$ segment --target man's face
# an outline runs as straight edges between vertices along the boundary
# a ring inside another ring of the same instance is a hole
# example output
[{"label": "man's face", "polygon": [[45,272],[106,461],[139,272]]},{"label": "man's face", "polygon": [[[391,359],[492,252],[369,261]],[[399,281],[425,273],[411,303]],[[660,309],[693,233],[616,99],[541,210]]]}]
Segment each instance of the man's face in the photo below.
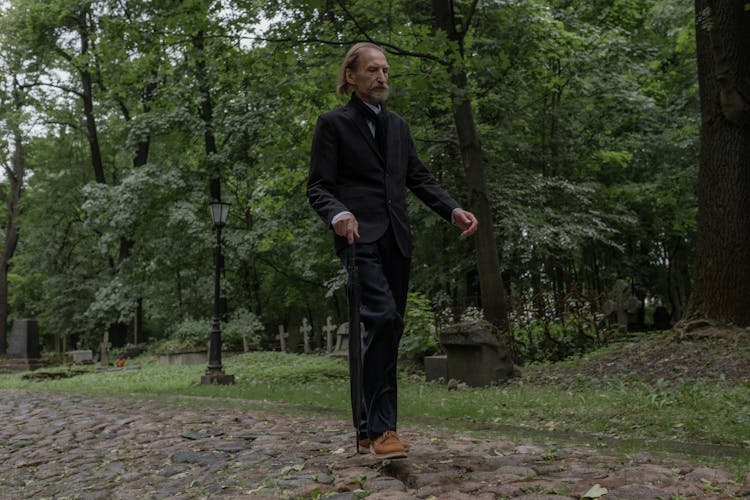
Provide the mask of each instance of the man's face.
[{"label": "man's face", "polygon": [[346,69],[346,80],[353,88],[357,95],[364,101],[373,105],[377,105],[385,101],[388,95],[388,64],[385,55],[381,52],[375,49],[369,48],[364,48],[360,55],[355,69]]}]

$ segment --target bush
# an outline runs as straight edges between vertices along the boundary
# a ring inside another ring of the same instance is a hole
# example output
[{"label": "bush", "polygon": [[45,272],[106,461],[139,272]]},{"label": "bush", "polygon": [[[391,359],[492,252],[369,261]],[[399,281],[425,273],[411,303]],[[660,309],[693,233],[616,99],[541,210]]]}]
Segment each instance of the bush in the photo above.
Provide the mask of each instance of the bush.
[{"label": "bush", "polygon": [[[260,334],[265,328],[255,314],[244,309],[240,309],[231,315],[229,321],[221,323],[222,351],[243,351],[243,334],[247,335],[248,346],[252,351],[260,348],[261,338]],[[210,319],[186,319],[175,326],[171,331],[167,339],[158,343],[155,347],[156,352],[171,353],[187,350],[200,349],[207,349],[213,325]]]},{"label": "bush", "polygon": [[244,309],[241,309],[234,312],[229,321],[222,325],[222,346],[224,350],[237,351],[244,351],[243,334],[247,336],[248,348],[251,350],[259,350],[261,345],[261,333],[265,329],[259,318],[253,313]]},{"label": "bush", "polygon": [[211,329],[211,321],[205,320],[186,319],[176,325],[171,332],[168,340],[181,345],[186,349],[193,348],[205,348],[209,340]]},{"label": "bush", "polygon": [[400,355],[407,359],[421,362],[424,356],[435,354],[441,350],[435,326],[435,317],[429,299],[421,293],[409,293],[407,300],[407,305],[404,332],[399,349]]}]

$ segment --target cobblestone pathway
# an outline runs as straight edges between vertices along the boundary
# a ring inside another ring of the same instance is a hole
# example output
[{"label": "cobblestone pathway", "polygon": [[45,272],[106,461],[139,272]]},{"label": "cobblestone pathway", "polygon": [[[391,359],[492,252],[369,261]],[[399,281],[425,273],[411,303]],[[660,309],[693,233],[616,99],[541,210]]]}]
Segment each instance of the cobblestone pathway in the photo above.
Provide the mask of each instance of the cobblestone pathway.
[{"label": "cobblestone pathway", "polygon": [[669,499],[674,498],[730,498],[750,495],[750,476],[736,483],[726,471],[684,462],[663,463],[643,453],[622,459],[604,455],[603,451],[577,445],[553,447],[497,439],[470,438],[447,431],[401,429],[401,434],[411,446],[408,459],[381,462],[368,455],[355,455],[348,424],[340,419],[226,407],[210,408],[204,400],[141,401],[136,399],[0,390],[0,498],[26,498],[137,499],[148,498],[264,498],[475,499],[515,498],[532,499],[581,498],[588,493],[591,498]]}]

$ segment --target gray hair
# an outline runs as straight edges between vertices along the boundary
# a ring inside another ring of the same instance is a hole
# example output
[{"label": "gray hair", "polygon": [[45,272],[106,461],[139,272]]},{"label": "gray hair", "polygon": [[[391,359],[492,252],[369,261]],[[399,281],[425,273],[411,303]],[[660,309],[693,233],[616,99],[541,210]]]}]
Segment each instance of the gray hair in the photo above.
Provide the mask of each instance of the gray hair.
[{"label": "gray hair", "polygon": [[347,52],[341,65],[336,83],[336,94],[341,96],[346,95],[350,95],[352,91],[351,85],[346,80],[346,69],[356,70],[360,54],[363,49],[373,49],[385,54],[385,51],[379,46],[370,42],[359,42],[352,46]]}]

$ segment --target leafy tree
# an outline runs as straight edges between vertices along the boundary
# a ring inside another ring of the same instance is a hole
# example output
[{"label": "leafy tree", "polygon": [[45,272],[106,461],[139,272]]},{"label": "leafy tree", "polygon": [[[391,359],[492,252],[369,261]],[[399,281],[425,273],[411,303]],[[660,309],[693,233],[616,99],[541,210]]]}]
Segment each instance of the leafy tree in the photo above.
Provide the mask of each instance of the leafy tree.
[{"label": "leafy tree", "polygon": [[747,195],[750,185],[748,162],[750,158],[750,63],[746,55],[750,49],[750,10],[746,2],[723,2],[697,0],[695,4],[698,72],[701,108],[700,165],[698,180],[698,226],[693,290],[685,320],[710,320],[742,326],[750,325],[750,262],[747,258],[750,248],[749,200]]}]

